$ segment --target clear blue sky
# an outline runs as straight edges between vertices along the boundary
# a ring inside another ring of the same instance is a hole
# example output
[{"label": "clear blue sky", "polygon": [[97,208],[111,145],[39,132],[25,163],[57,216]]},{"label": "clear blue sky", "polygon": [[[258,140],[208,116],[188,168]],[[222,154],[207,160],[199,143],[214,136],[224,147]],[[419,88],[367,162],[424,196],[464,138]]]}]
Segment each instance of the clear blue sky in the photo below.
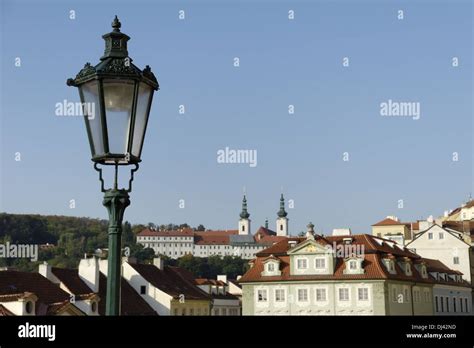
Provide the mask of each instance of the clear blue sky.
[{"label": "clear blue sky", "polygon": [[[176,223],[203,224],[209,228],[237,228],[243,186],[247,189],[249,209],[254,229],[268,218],[274,228],[281,186],[287,198],[295,200],[295,209],[288,209],[291,233],[298,233],[312,220],[318,232],[328,233],[334,228],[350,227],[356,233],[370,232],[370,225],[390,214],[408,220],[434,215],[459,205],[473,191],[473,8],[471,1],[290,1],[119,1],[1,1],[2,52],[1,129],[1,212],[84,216],[106,218],[97,175],[93,169],[82,118],[55,116],[55,104],[64,100],[79,101],[77,89],[65,86],[66,79],[75,75],[87,61],[96,64],[103,52],[102,34],[109,32],[114,14],[122,20],[122,31],[130,36],[129,53],[139,67],[149,64],[159,79],[161,90],[155,95],[140,168],[125,219],[135,223]],[[388,100],[421,102],[421,119],[380,116],[379,104]],[[258,165],[254,169],[244,164],[217,164],[216,153],[226,147],[258,150]],[[452,68],[451,57],[459,57],[459,67]],[[180,103],[187,107],[184,116],[177,113]],[[295,115],[288,115],[288,104],[295,104]],[[350,67],[342,67],[342,58],[350,57]],[[233,57],[240,57],[240,68],[233,67]],[[181,8],[187,13],[184,21],[177,18]],[[397,20],[398,9],[404,10],[404,21]],[[295,20],[288,21],[289,9],[295,10]],[[76,20],[69,20],[69,10],[76,10]],[[452,152],[459,152],[459,162],[452,162]],[[404,199],[404,209],[397,209],[398,199]],[[68,208],[70,199],[77,201],[75,209]],[[178,208],[179,199],[185,199],[185,209]],[[21,67],[15,67],[15,57],[21,57]],[[15,152],[21,152],[21,162],[15,162]],[[343,162],[343,152],[348,152],[351,160]]]}]

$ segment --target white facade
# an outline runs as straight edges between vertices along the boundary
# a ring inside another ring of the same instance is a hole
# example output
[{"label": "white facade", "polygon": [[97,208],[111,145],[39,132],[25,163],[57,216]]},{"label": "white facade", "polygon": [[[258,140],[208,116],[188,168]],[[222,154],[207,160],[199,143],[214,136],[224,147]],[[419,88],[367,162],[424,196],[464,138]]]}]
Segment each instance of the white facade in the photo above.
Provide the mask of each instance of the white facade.
[{"label": "white facade", "polygon": [[287,237],[288,235],[288,218],[284,217],[279,217],[276,222],[276,226],[277,230],[276,229],[277,236],[283,236]]},{"label": "white facade", "polygon": [[242,235],[249,235],[251,232],[251,220],[247,218],[241,218],[239,221],[239,234]]},{"label": "white facade", "polygon": [[239,245],[221,244],[195,244],[194,237],[190,236],[137,236],[137,242],[147,248],[151,248],[155,251],[155,255],[163,255],[175,259],[179,258],[187,254],[193,255],[197,257],[222,256],[239,256],[245,259],[251,259],[255,258],[255,254],[268,247],[268,245],[256,243]]},{"label": "white facade", "polygon": [[254,315],[371,315],[378,314],[373,304],[374,293],[373,284],[369,282],[351,282],[343,283],[325,282],[315,283],[308,282],[300,284],[292,283],[282,283],[260,284],[254,287],[253,295],[254,309]]},{"label": "white facade", "polygon": [[155,252],[156,255],[164,255],[175,259],[183,256],[187,254],[194,254],[194,236],[137,236],[137,243],[142,244],[146,248],[152,248]]},{"label": "white facade", "polygon": [[435,315],[472,315],[472,288],[447,285],[436,284],[433,289],[435,312],[434,310]]},{"label": "white facade", "polygon": [[463,273],[463,278],[471,284],[474,264],[473,263],[473,257],[470,245],[466,243],[462,240],[462,233],[443,228],[435,224],[428,229],[417,234],[415,239],[405,246],[422,257],[439,260],[449,268],[459,271]]},{"label": "white facade", "polygon": [[[173,297],[154,286],[150,283],[144,278],[128,263],[124,262],[122,265],[122,276],[147,303],[151,307],[161,316],[166,316],[171,315],[171,302],[173,299]],[[143,286],[145,286],[144,293],[143,292]]]},{"label": "white facade", "polygon": [[460,214],[460,217],[461,221],[472,220],[474,220],[474,205],[471,206],[469,205],[462,207]]}]

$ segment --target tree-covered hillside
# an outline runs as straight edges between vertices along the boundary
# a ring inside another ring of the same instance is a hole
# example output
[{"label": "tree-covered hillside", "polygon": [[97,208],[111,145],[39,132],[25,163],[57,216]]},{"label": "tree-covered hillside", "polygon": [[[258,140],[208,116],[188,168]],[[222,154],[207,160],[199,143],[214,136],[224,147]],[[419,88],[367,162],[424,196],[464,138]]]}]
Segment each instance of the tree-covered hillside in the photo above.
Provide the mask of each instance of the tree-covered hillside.
[{"label": "tree-covered hillside", "polygon": [[[38,261],[33,262],[29,259],[13,258],[0,258],[0,266],[12,266],[25,271],[37,271],[39,263],[46,261],[54,267],[71,268],[77,268],[80,260],[86,254],[90,255],[100,248],[107,248],[108,240],[107,231],[108,221],[83,217],[51,216],[24,214],[16,214],[0,213],[0,245],[8,242],[18,244],[32,244],[43,245],[39,249]],[[166,264],[182,267],[190,271],[197,277],[215,278],[219,274],[226,274],[233,278],[244,273],[247,263],[239,257],[219,257],[201,258],[187,255],[177,260],[165,259]],[[126,221],[123,225],[122,247],[130,247],[130,256],[136,257],[139,262],[151,262],[154,255],[153,250],[136,244],[135,235],[146,228],[174,229],[189,228],[189,224],[170,224],[158,225],[153,223],[132,225]],[[195,230],[204,231],[206,227],[199,225]]]}]

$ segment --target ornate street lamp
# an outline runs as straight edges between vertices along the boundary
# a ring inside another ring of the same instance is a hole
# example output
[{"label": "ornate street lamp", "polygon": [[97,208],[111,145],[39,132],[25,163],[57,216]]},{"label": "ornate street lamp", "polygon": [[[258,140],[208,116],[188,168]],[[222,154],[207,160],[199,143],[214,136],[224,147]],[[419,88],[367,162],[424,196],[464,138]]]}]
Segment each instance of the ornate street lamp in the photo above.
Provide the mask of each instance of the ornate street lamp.
[{"label": "ornate street lamp", "polygon": [[[129,196],[133,179],[133,175],[138,169],[154,91],[159,89],[158,81],[148,66],[142,71],[132,63],[132,59],[128,56],[127,41],[131,38],[120,31],[121,24],[116,15],[112,25],[113,31],[102,36],[105,41],[105,51],[100,63],[94,66],[87,62],[74,79],[67,79],[67,85],[78,87],[83,109],[83,113],[95,170],[99,171],[99,177],[104,198],[103,205],[107,208],[109,215],[109,222],[108,233],[109,237],[106,315],[120,315],[121,247],[121,239],[123,215],[126,208],[130,203]],[[118,189],[118,166],[134,165],[127,189]],[[111,165],[115,167],[114,183],[112,189],[105,189],[102,174],[102,169],[98,165]]]}]

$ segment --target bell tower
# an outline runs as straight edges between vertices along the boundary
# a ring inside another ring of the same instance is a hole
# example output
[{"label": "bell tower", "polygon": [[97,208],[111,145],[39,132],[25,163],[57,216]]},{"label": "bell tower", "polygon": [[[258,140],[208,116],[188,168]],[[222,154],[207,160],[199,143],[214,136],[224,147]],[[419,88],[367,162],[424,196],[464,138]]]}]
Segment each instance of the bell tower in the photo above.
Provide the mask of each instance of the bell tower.
[{"label": "bell tower", "polygon": [[276,226],[277,230],[276,229],[277,236],[284,236],[288,237],[288,220],[287,216],[288,214],[285,210],[285,203],[283,194],[282,192],[280,199],[280,209],[277,213],[278,217],[276,222]]},{"label": "bell tower", "polygon": [[240,214],[239,225],[239,235],[249,235],[250,233],[251,221],[249,218],[250,215],[247,210],[247,204],[246,195],[243,196],[242,206],[242,210]]}]

